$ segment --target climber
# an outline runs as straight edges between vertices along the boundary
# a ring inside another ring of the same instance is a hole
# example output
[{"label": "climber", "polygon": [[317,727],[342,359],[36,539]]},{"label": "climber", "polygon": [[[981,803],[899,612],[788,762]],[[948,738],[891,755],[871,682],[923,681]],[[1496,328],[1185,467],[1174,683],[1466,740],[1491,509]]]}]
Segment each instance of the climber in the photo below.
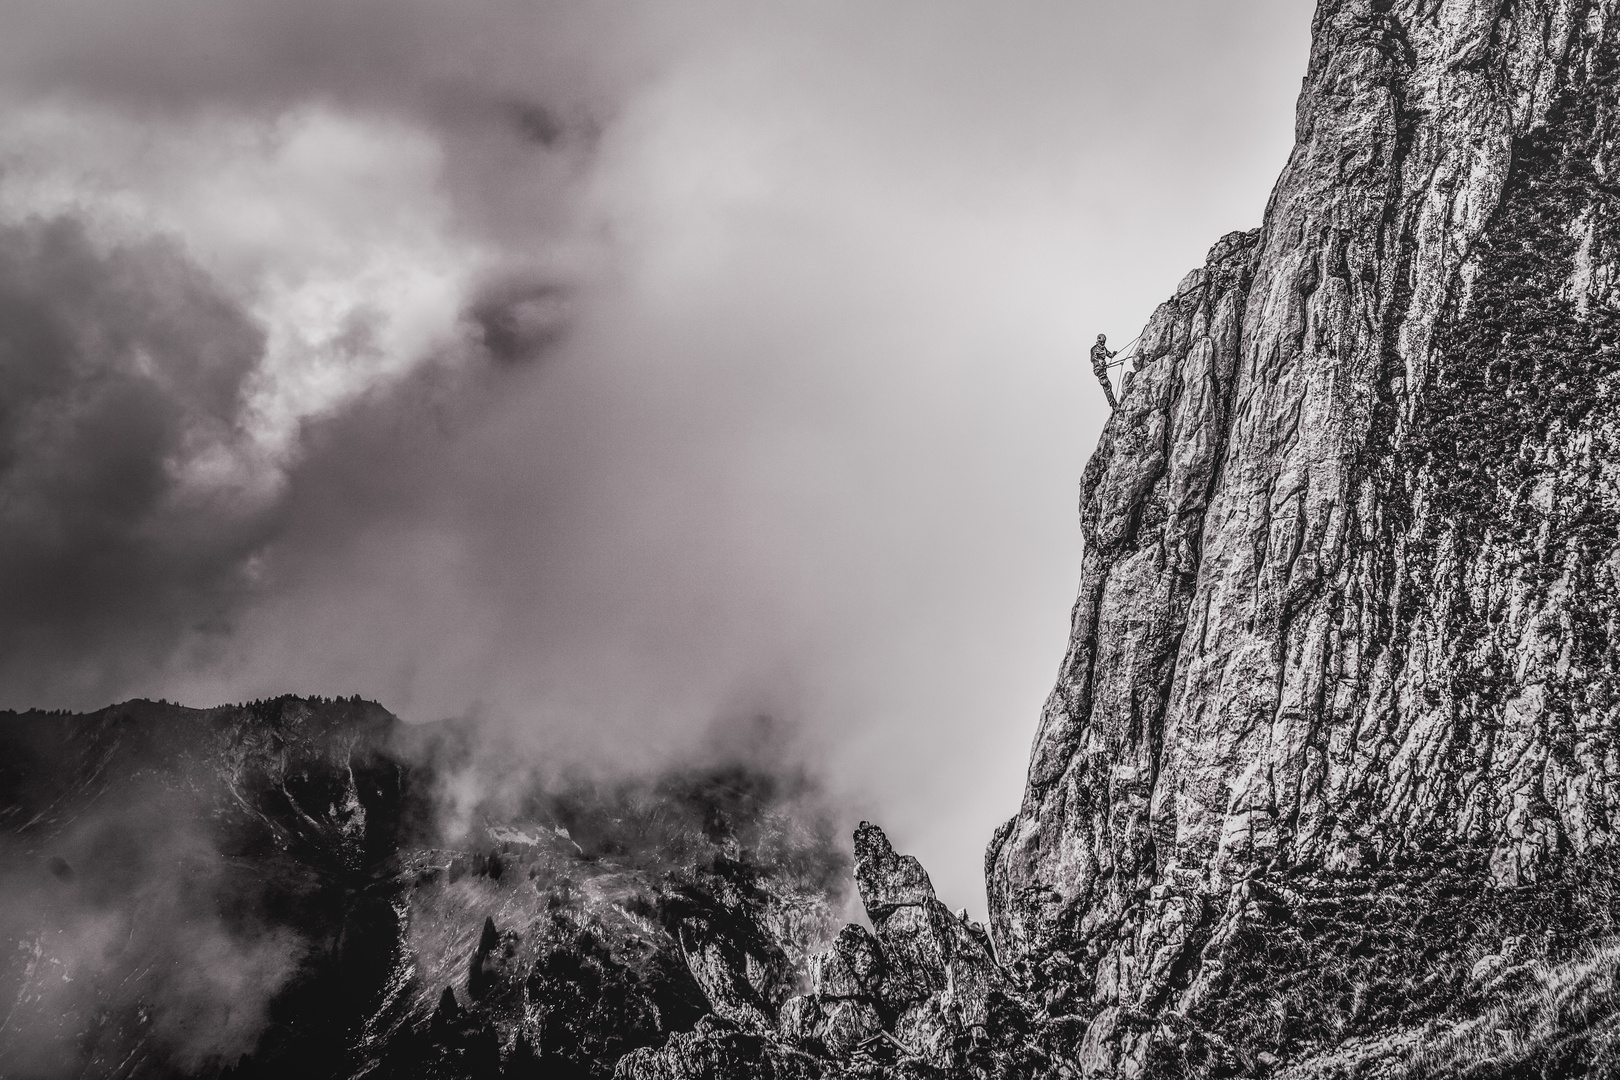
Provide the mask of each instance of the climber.
[{"label": "climber", "polygon": [[1117,354],[1106,347],[1106,334],[1098,334],[1096,344],[1090,349],[1090,356],[1093,369],[1103,388],[1111,409],[1117,407],[1117,402],[1113,391],[1108,372],[1109,365],[1108,361]]}]

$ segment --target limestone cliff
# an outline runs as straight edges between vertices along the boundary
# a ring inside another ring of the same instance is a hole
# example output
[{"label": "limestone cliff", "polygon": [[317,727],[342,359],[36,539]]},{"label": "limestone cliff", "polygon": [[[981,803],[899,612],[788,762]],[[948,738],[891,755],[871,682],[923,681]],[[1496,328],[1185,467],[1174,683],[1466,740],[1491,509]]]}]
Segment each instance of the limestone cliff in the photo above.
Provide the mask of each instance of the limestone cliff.
[{"label": "limestone cliff", "polygon": [[1608,849],[1620,800],[1615,688],[1620,642],[1620,395],[1620,131],[1620,5],[1611,0],[1321,0],[1297,118],[1297,141],[1257,232],[1228,235],[1155,313],[1141,336],[1137,374],[1084,473],[1081,513],[1087,550],[1069,650],[1038,727],[1023,805],[986,853],[994,934],[1002,959],[1100,1015],[1087,1039],[1113,1069],[1144,1044],[1113,1031],[1123,1014],[1194,1014],[1231,988],[1234,939],[1271,904],[1297,912],[1303,882],[1345,881],[1420,861],[1474,869],[1479,889],[1503,891],[1551,880],[1574,860]]},{"label": "limestone cliff", "polygon": [[868,824],[855,834],[854,880],[871,926],[835,927],[846,863],[788,782],[746,767],[696,768],[616,788],[500,784],[469,822],[443,820],[465,763],[451,748],[415,744],[379,705],[287,699],[202,711],[137,701],[87,716],[0,714],[0,947],[0,1070],[9,1076],[341,1076],[437,1080],[562,1076],[656,1080],[759,1077],[912,1080],[1173,1076],[1404,1077],[1620,1074],[1620,416],[1620,0],[1321,0],[1291,155],[1259,229],[1224,236],[1143,330],[1133,379],[1083,475],[1084,569],[1068,653],[1040,722],[1023,805],[987,851],[991,929],[944,908],[921,866]]}]

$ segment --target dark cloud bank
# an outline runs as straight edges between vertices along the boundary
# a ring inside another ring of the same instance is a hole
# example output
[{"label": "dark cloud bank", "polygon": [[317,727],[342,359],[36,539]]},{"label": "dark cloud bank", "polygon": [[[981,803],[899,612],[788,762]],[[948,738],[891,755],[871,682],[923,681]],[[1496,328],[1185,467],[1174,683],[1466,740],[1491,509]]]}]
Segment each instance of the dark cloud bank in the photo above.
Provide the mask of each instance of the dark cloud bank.
[{"label": "dark cloud bank", "polygon": [[[458,717],[489,725],[529,755],[648,769],[723,719],[770,714],[805,731],[796,754],[830,767],[852,816],[880,809],[958,901],[978,902],[976,849],[1015,794],[1035,708],[1056,659],[1079,553],[1070,502],[1096,412],[1075,359],[1097,320],[1123,334],[1220,232],[1251,223],[1282,150],[1306,15],[1278,2],[1217,16],[1200,5],[1055,5],[1015,18],[977,7],[839,5],[793,11],[730,4],[537,6],[527,3],[29,3],[0,14],[0,396],[0,707],[92,708],[136,695],[208,704],[290,692],[373,696],[412,721]],[[1117,257],[1129,234],[1141,265]]]},{"label": "dark cloud bank", "polygon": [[229,437],[243,383],[263,352],[263,335],[249,318],[174,247],[159,240],[101,255],[91,247],[80,224],[70,218],[31,221],[0,231],[0,608],[0,645],[6,684],[14,697],[61,694],[64,682],[75,697],[112,691],[133,668],[165,662],[180,634],[193,627],[220,626],[245,592],[244,562],[274,534],[273,513],[236,513],[226,497],[187,500],[166,468],[194,438]]}]

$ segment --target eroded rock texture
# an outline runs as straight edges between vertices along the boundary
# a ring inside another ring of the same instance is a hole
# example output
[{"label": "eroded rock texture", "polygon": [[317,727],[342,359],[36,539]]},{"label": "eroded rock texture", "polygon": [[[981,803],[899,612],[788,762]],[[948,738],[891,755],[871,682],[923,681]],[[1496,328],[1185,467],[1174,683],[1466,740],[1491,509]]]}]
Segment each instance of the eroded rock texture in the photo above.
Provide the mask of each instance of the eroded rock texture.
[{"label": "eroded rock texture", "polygon": [[1039,725],[1023,804],[986,853],[994,933],[1001,953],[1038,986],[1076,995],[1092,1019],[1082,1059],[1096,1071],[1143,1071],[1151,1017],[1196,1014],[1228,991],[1244,927],[1297,910],[1289,875],[1361,875],[1444,851],[1477,854],[1481,888],[1523,887],[1608,844],[1620,795],[1614,695],[1620,586],[1617,307],[1620,5],[1611,0],[1325,0],[1319,6],[1293,150],[1258,232],[1226,236],[1155,314],[1141,337],[1140,369],[1084,473],[1082,517],[1087,547],[1070,648]]},{"label": "eroded rock texture", "polygon": [[718,1019],[657,1049],[639,1050],[620,1061],[617,1075],[623,1080],[682,1080],[721,1075],[911,1077],[1035,1076],[1051,1074],[1058,1061],[1050,1040],[1030,1027],[1031,1008],[993,956],[987,931],[964,914],[954,914],[938,900],[926,871],[914,857],[897,854],[881,829],[864,821],[855,834],[855,880],[875,934],[856,924],[846,925],[828,948],[810,959],[808,993],[788,999],[779,1010],[777,1030],[751,1041],[744,1037],[749,1021],[729,1017],[711,992]]}]

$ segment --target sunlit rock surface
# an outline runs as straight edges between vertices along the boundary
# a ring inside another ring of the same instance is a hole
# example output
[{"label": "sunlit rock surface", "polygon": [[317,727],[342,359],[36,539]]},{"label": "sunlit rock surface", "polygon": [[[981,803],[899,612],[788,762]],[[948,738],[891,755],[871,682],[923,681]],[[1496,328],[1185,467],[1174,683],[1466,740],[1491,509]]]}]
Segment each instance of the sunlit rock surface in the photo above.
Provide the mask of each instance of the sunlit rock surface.
[{"label": "sunlit rock surface", "polygon": [[[1273,983],[1274,1032],[1231,1031],[1255,949],[1291,941],[1271,977],[1281,979],[1326,939],[1298,920],[1314,904],[1346,904],[1421,863],[1462,873],[1461,897],[1558,891],[1576,863],[1605,857],[1620,794],[1614,695],[1620,586],[1620,366],[1616,282],[1620,8],[1610,0],[1320,3],[1292,152],[1258,232],[1226,236],[1155,314],[1140,339],[1139,370],[1085,472],[1081,512],[1087,550],[1069,651],[1039,726],[1022,809],[993,839],[987,858],[996,945],[1039,993],[1069,995],[1090,1024],[1079,1062],[1088,1073],[1152,1073],[1151,1044],[1204,1039],[1197,1068],[1265,1069],[1368,1023],[1351,978],[1331,1004]],[[1437,952],[1428,984],[1463,990]],[[1436,950],[1475,951],[1448,927],[1435,931]],[[1581,932],[1526,915],[1550,935]]]}]

